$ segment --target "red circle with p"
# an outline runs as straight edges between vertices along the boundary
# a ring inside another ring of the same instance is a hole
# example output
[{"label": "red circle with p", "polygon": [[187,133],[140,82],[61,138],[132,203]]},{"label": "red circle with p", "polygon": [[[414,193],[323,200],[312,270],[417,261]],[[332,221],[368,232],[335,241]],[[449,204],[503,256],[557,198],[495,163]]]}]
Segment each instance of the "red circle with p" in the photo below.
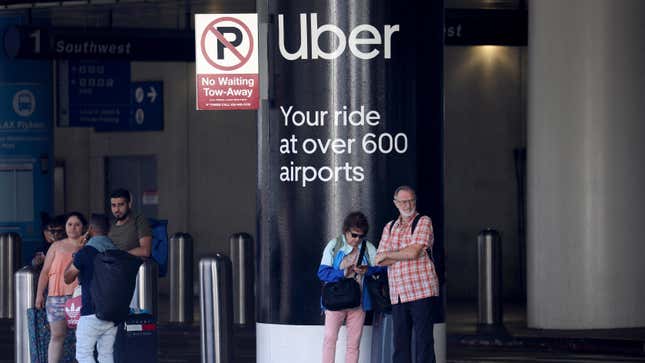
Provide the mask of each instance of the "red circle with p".
[{"label": "red circle with p", "polygon": [[[202,54],[207,62],[213,67],[220,70],[227,71],[238,69],[248,62],[253,52],[254,43],[252,33],[246,24],[237,18],[231,17],[221,17],[210,22],[203,30],[200,43]],[[217,60],[219,57],[223,58],[224,51],[228,51],[234,57],[239,60],[232,65],[221,64],[223,60],[219,62],[210,55],[206,43],[206,38],[210,33],[217,39],[215,52]],[[249,46],[246,54],[242,54],[236,47],[242,43],[245,35],[249,41]],[[231,22],[236,24],[236,26],[215,26],[224,22]],[[230,41],[223,35],[228,33],[233,34],[236,38]]]}]

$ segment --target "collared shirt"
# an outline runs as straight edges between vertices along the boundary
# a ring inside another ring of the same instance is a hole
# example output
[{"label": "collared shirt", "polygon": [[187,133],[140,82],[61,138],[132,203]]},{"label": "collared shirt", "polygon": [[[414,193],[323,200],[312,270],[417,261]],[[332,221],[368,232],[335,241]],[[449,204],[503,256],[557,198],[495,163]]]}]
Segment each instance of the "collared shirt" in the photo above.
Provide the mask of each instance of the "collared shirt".
[{"label": "collared shirt", "polygon": [[[423,215],[418,222],[413,235],[411,233],[411,224],[416,214],[404,223],[401,218],[387,224],[383,230],[377,253],[397,251],[414,244],[420,244],[424,246],[422,252],[416,259],[397,261],[388,267],[388,274],[391,304],[408,302],[439,295],[439,287],[438,278],[433,264],[426,252],[426,248],[432,247],[434,239],[431,219]],[[390,233],[390,223],[394,224]]]}]

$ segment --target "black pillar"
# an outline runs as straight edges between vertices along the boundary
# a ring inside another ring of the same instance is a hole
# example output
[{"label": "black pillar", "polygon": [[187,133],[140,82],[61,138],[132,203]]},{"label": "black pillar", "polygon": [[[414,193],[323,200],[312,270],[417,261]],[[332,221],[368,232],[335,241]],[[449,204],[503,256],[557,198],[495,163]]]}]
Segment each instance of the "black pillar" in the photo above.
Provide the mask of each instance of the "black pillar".
[{"label": "black pillar", "polygon": [[319,325],[323,322],[320,312],[320,283],[316,275],[325,243],[340,234],[344,215],[358,209],[368,216],[370,227],[368,239],[377,245],[384,225],[397,215],[392,200],[394,188],[405,183],[418,190],[418,209],[433,218],[435,229],[435,258],[443,261],[443,103],[442,80],[443,48],[443,1],[429,1],[422,5],[410,0],[398,1],[339,0],[333,1],[259,0],[260,44],[265,44],[267,49],[260,48],[262,94],[258,120],[258,244],[257,315],[260,324]]}]

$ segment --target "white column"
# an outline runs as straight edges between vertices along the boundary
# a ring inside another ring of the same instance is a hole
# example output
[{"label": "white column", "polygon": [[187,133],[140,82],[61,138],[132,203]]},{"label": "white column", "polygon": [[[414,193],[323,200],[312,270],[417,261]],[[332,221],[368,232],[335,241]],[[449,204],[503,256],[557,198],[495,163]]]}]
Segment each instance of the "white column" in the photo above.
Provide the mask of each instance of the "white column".
[{"label": "white column", "polygon": [[645,326],[645,261],[645,62],[645,0],[532,0],[529,10],[528,146],[528,200],[527,303],[529,327],[551,329],[581,329],[635,327]]}]

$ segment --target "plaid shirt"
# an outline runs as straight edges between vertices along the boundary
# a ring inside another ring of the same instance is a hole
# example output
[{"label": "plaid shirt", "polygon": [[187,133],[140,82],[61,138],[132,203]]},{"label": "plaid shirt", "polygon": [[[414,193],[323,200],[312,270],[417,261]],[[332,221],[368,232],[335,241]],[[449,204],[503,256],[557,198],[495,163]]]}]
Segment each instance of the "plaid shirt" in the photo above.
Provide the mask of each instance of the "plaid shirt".
[{"label": "plaid shirt", "polygon": [[[426,247],[432,247],[434,239],[431,219],[426,216],[420,218],[412,236],[411,233],[411,223],[416,214],[404,224],[400,217],[396,220],[387,224],[383,230],[377,253],[398,251],[413,244],[420,244],[424,245],[423,251],[417,259],[398,261],[388,267],[388,275],[391,303],[408,302],[439,295],[439,289],[438,278],[433,264],[425,251]],[[394,224],[390,233],[390,223]]]}]

